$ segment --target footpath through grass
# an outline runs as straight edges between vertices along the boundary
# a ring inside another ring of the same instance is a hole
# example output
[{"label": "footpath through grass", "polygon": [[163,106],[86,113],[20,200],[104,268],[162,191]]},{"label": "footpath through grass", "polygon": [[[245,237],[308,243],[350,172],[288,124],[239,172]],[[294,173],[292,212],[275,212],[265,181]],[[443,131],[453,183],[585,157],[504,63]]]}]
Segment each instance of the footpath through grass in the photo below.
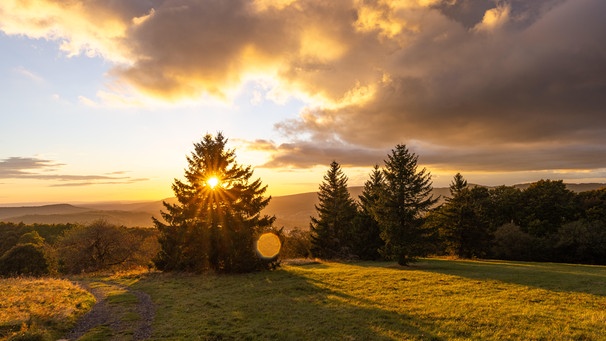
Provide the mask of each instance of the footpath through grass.
[{"label": "footpath through grass", "polygon": [[134,288],[148,293],[156,305],[156,315],[153,325],[152,339],[166,340],[399,340],[606,340],[606,267],[505,262],[456,261],[429,259],[404,269],[391,263],[355,263],[351,264],[329,263],[284,266],[279,271],[231,276],[203,276],[168,274],[153,275],[134,284]]}]

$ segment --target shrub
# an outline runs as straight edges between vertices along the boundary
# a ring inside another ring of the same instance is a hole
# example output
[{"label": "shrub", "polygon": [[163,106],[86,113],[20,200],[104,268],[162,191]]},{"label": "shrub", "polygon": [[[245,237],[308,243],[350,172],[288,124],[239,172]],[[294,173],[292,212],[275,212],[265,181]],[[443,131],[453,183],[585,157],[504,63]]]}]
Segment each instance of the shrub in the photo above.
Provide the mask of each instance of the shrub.
[{"label": "shrub", "polygon": [[508,223],[498,228],[494,234],[494,244],[492,248],[492,256],[497,259],[516,260],[531,260],[533,256],[533,245],[535,241],[535,238],[520,229],[520,227],[512,223]]},{"label": "shrub", "polygon": [[53,260],[47,247],[30,243],[18,244],[5,253],[0,259],[0,275],[7,276],[19,276],[23,275],[32,276],[42,276],[52,274],[56,267]]},{"label": "shrub", "polygon": [[283,236],[284,240],[282,248],[280,252],[280,258],[284,259],[301,258],[307,258],[311,257],[311,236],[310,231],[306,231],[296,228]]},{"label": "shrub", "polygon": [[606,264],[606,227],[599,221],[576,221],[564,225],[559,229],[555,239],[555,249],[558,261],[576,263]]}]

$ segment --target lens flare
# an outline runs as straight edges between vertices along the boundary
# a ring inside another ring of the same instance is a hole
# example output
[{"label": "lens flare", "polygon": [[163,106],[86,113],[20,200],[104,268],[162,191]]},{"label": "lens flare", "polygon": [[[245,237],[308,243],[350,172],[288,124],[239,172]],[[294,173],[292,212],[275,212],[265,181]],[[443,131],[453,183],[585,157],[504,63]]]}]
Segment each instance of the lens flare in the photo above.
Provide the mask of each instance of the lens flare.
[{"label": "lens flare", "polygon": [[258,241],[256,246],[258,254],[263,258],[267,258],[268,259],[277,256],[281,248],[281,242],[279,238],[276,234],[272,233],[265,233],[259,237]]}]

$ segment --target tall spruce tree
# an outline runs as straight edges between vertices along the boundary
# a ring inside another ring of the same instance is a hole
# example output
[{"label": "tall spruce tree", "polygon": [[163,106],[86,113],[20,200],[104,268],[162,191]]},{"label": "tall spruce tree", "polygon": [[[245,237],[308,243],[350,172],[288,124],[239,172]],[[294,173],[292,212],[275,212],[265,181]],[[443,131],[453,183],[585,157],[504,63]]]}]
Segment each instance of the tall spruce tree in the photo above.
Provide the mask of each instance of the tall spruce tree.
[{"label": "tall spruce tree", "polygon": [[446,247],[446,251],[455,256],[466,258],[483,257],[488,252],[491,235],[489,228],[488,210],[490,199],[489,191],[484,187],[468,187],[467,182],[459,172],[454,177],[450,185],[451,198],[446,198],[446,203],[439,208],[439,212],[441,217],[440,226],[440,234]]},{"label": "tall spruce tree", "polygon": [[397,145],[385,162],[384,172],[385,186],[381,192],[380,203],[375,211],[375,217],[381,229],[381,236],[385,243],[381,251],[385,258],[395,260],[401,265],[407,265],[418,257],[425,255],[429,236],[423,226],[423,218],[428,211],[438,200],[431,195],[432,188],[431,175],[425,168],[417,172],[417,155],[409,151],[405,145]]},{"label": "tall spruce tree", "polygon": [[226,148],[227,139],[220,132],[214,137],[208,133],[199,143],[194,143],[194,151],[187,158],[188,167],[185,171],[185,181],[175,179],[172,188],[179,203],[173,204],[163,202],[167,211],[162,213],[165,222],[154,219],[155,226],[159,229],[159,240],[162,248],[155,260],[156,266],[162,270],[195,271],[214,270],[220,272],[246,272],[266,268],[271,261],[257,257],[255,247],[257,237],[262,233],[269,230],[275,218],[259,213],[269,203],[270,197],[262,197],[268,186],[262,186],[260,179],[250,182],[253,173],[251,167],[238,165],[235,160],[235,150]]},{"label": "tall spruce tree", "polygon": [[350,240],[352,252],[361,259],[366,260],[376,260],[380,258],[379,249],[383,247],[384,243],[381,238],[379,225],[373,213],[379,203],[381,192],[384,188],[384,180],[383,173],[376,164],[369,178],[365,183],[363,191],[359,197],[359,207],[352,234]]},{"label": "tall spruce tree", "polygon": [[350,251],[348,247],[348,242],[356,212],[356,205],[347,188],[347,178],[337,162],[333,161],[329,169],[324,177],[324,182],[320,184],[318,194],[319,204],[315,206],[318,217],[311,217],[311,221],[310,225],[312,241],[312,247],[311,251],[313,256],[326,259],[346,257],[350,257]]}]

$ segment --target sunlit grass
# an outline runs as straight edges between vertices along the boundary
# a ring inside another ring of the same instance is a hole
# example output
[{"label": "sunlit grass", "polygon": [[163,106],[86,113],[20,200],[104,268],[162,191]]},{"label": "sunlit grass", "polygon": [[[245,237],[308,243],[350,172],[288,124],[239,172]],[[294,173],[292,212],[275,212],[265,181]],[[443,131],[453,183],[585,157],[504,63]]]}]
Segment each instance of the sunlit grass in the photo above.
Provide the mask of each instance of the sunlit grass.
[{"label": "sunlit grass", "polygon": [[92,295],[71,282],[66,280],[54,279],[9,278],[0,280],[0,340],[8,338],[18,333],[43,334],[50,338],[57,337],[73,326],[77,318],[81,316],[91,308],[95,301]]},{"label": "sunlit grass", "polygon": [[354,340],[383,340],[406,339],[431,340],[580,340],[601,340],[606,322],[606,267],[502,262],[472,262],[425,260],[409,268],[402,268],[389,263],[367,263],[351,264],[329,263],[287,266],[277,271],[243,275],[223,276],[164,275],[152,276],[133,285],[149,293],[157,306],[152,339],[272,339],[304,340],[315,339]]},{"label": "sunlit grass", "polygon": [[[606,340],[603,330],[606,323],[606,267],[532,263],[484,261],[460,261],[428,259],[407,268],[390,263],[303,263],[288,265],[277,271],[238,275],[204,275],[141,273],[82,278],[91,287],[104,293],[114,318],[120,321],[121,328],[115,330],[105,325],[94,327],[82,338],[90,340],[130,340],[141,318],[137,312],[138,300],[131,290],[140,290],[149,293],[156,306],[151,339],[159,340],[219,339],[228,340]],[[5,339],[23,329],[48,331],[51,340],[72,327],[76,317],[88,310],[94,301],[92,296],[68,281],[48,279],[2,279],[0,283],[0,339]]]}]

